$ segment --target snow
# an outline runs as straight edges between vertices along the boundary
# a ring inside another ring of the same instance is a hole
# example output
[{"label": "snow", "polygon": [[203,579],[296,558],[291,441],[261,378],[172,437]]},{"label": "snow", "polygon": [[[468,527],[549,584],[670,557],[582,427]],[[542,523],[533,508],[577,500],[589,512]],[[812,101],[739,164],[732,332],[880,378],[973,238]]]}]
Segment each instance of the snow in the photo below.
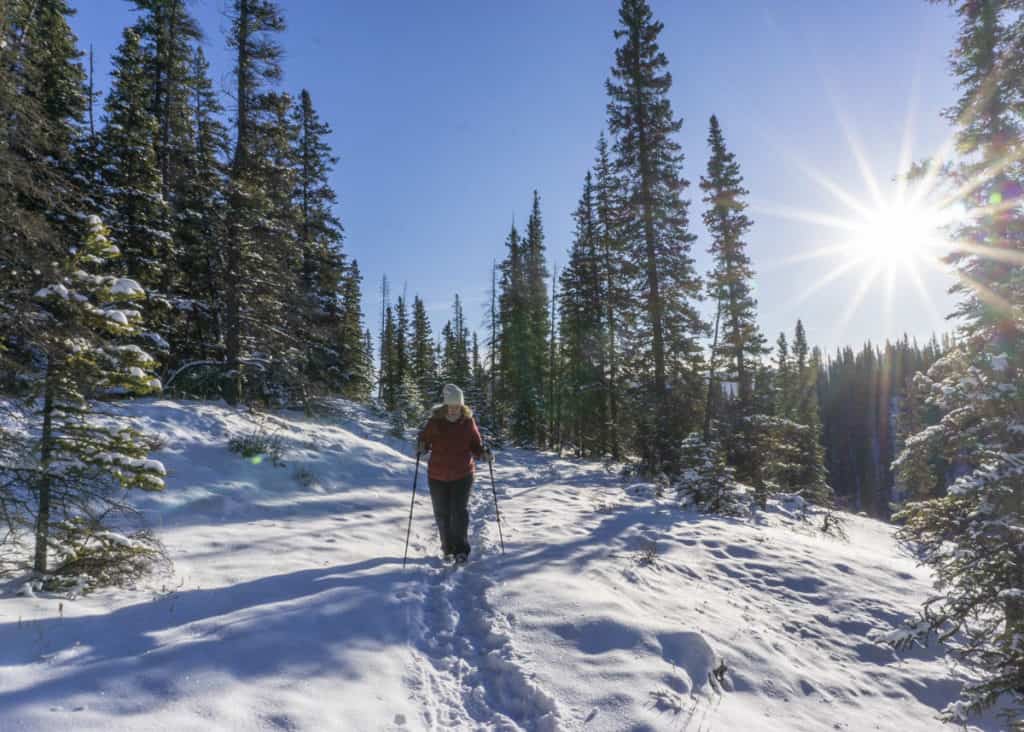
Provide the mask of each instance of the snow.
[{"label": "snow", "polygon": [[132,279],[126,278],[118,278],[111,288],[111,294],[120,297],[141,297],[145,295],[144,290],[138,282]]},{"label": "snow", "polygon": [[[884,730],[914,732],[943,728],[934,717],[957,697],[961,679],[938,651],[915,646],[898,655],[881,643],[898,635],[930,591],[930,577],[894,541],[892,527],[867,518],[847,516],[848,543],[821,536],[812,506],[806,522],[777,501],[753,519],[714,518],[682,510],[650,484],[624,482],[599,464],[511,449],[496,452],[495,475],[506,553],[501,555],[490,480],[481,473],[471,501],[471,562],[461,570],[442,566],[421,471],[406,570],[401,564],[414,467],[411,442],[388,437],[386,419],[337,401],[328,417],[308,418],[289,412],[268,415],[266,428],[283,436],[285,467],[245,459],[227,450],[229,437],[254,431],[253,416],[219,404],[146,399],[114,406],[165,439],[154,459],[166,466],[167,488],[163,493],[127,492],[166,546],[174,569],[133,590],[108,590],[82,597],[18,596],[15,582],[0,603],[0,728],[25,730],[262,729],[317,730],[792,730]],[[972,730],[1000,730],[994,716],[974,720]]]},{"label": "snow", "polygon": [[37,291],[34,296],[37,299],[46,299],[52,296],[60,297],[60,299],[67,300],[70,294],[67,288],[63,284],[56,284],[45,287]]}]

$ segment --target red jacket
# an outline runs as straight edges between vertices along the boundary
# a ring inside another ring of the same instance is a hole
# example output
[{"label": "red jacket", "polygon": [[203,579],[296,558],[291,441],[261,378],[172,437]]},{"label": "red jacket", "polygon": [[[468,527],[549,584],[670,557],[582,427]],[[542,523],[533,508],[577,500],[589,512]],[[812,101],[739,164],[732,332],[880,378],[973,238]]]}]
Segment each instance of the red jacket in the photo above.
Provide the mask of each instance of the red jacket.
[{"label": "red jacket", "polygon": [[459,480],[474,472],[474,456],[480,459],[483,455],[483,448],[481,436],[472,414],[467,407],[463,407],[463,415],[456,422],[450,422],[446,415],[446,407],[436,408],[419,435],[420,449],[424,451],[430,450],[428,466],[428,477],[435,480],[448,481]]}]

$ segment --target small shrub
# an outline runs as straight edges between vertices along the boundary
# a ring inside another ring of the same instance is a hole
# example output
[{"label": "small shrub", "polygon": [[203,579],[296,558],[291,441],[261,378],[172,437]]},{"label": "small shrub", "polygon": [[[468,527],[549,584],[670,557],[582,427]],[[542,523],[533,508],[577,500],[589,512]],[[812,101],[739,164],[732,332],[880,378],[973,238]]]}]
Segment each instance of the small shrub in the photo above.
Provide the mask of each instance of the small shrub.
[{"label": "small shrub", "polygon": [[702,436],[695,433],[687,437],[680,446],[684,466],[676,478],[675,487],[680,502],[684,507],[693,506],[703,512],[724,515],[747,515],[750,511],[750,498],[746,490],[735,481],[733,469],[727,465],[722,451],[717,442],[705,442]]},{"label": "small shrub", "polygon": [[849,541],[848,535],[846,531],[846,518],[838,511],[830,507],[825,511],[821,528],[822,533],[839,539],[843,541]]},{"label": "small shrub", "polygon": [[658,555],[656,542],[650,540],[642,549],[635,554],[635,561],[640,566],[648,566],[652,565],[656,562]]},{"label": "small shrub", "polygon": [[277,431],[269,431],[266,426],[266,421],[261,419],[256,424],[252,432],[231,437],[228,443],[228,449],[257,464],[265,459],[270,461],[273,466],[284,467],[283,455],[284,451],[283,440]]},{"label": "small shrub", "polygon": [[304,488],[309,488],[317,483],[317,476],[310,470],[304,467],[297,467],[293,473],[293,479]]},{"label": "small shrub", "polygon": [[66,520],[55,526],[51,538],[57,549],[56,568],[39,582],[38,589],[50,592],[61,592],[73,595],[84,594],[101,587],[131,587],[167,559],[161,545],[149,531],[143,530],[126,535],[106,529],[98,522],[81,517]]}]

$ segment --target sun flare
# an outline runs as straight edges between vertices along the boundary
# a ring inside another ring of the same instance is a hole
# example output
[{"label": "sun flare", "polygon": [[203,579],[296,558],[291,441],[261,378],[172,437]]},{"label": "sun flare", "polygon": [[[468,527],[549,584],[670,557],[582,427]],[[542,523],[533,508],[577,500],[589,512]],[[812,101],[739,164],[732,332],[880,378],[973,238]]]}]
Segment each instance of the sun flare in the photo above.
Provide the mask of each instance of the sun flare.
[{"label": "sun flare", "polygon": [[955,218],[952,211],[906,203],[895,203],[882,206],[853,223],[852,236],[845,242],[849,257],[859,260],[868,260],[886,267],[899,266],[916,266],[915,260],[921,257],[935,257],[940,255],[944,247],[948,247],[948,240],[944,231]]}]

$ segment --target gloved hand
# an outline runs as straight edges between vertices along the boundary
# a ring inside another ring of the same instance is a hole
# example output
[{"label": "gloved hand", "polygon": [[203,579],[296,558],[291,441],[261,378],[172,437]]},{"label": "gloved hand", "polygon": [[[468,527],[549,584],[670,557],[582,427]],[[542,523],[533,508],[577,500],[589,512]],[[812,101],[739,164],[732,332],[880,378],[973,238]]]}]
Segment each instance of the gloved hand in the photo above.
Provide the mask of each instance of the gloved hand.
[{"label": "gloved hand", "polygon": [[489,446],[483,446],[483,457],[489,462],[493,462],[493,452]]},{"label": "gloved hand", "polygon": [[425,444],[421,440],[417,440],[416,445],[416,450],[417,454],[421,455],[427,453],[427,448]]}]

